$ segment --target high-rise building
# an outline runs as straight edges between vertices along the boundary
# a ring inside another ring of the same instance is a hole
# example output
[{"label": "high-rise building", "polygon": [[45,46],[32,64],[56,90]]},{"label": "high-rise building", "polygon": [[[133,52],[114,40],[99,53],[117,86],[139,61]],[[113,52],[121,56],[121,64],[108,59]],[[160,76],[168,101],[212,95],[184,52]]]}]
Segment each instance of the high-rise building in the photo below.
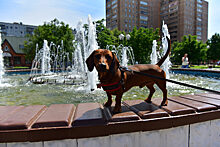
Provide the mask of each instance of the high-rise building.
[{"label": "high-rise building", "polygon": [[12,23],[0,22],[0,24],[1,30],[3,35],[8,36],[24,37],[26,36],[24,35],[30,34],[32,35],[34,31],[35,28],[37,28],[37,26],[27,25],[22,24],[22,22],[18,23],[16,22]]},{"label": "high-rise building", "polygon": [[159,12],[160,0],[106,0],[106,22],[107,28],[111,29],[118,28],[120,31],[131,32],[132,30],[135,26],[138,28],[142,27],[146,28],[158,26],[159,24]]},{"label": "high-rise building", "polygon": [[208,2],[204,0],[106,0],[106,22],[107,28],[112,29],[116,28],[127,33],[132,31],[135,25],[138,28],[142,27],[147,28],[161,28],[162,22],[163,20],[168,26],[171,37],[171,41],[180,41],[184,35],[198,35],[197,39],[203,41],[203,42],[207,41],[208,25]]},{"label": "high-rise building", "polygon": [[161,12],[160,14],[161,24],[163,20],[168,26],[172,41],[180,41],[184,35],[189,35],[189,34],[193,35],[197,35],[197,39],[202,41],[205,42],[207,41],[208,25],[208,4],[209,3],[204,0],[161,0]]}]

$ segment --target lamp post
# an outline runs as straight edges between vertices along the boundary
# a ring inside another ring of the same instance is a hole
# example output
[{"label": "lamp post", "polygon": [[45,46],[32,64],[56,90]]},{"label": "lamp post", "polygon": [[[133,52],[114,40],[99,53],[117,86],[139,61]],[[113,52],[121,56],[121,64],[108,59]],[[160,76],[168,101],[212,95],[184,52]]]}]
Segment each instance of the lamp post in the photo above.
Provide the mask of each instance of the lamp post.
[{"label": "lamp post", "polygon": [[131,36],[129,34],[125,35],[124,34],[120,34],[119,36],[119,40],[123,41],[123,45],[125,40],[125,45],[127,45],[127,41],[130,40]]}]

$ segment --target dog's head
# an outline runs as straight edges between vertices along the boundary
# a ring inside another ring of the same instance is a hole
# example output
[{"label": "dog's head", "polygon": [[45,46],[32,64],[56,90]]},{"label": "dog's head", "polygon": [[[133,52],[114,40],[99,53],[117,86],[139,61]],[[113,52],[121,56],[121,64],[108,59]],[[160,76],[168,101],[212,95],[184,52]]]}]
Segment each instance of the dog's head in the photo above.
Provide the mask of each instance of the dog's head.
[{"label": "dog's head", "polygon": [[86,63],[88,68],[90,72],[93,71],[94,67],[96,67],[97,71],[100,73],[106,73],[110,71],[110,72],[114,72],[119,66],[119,62],[115,54],[110,51],[110,50],[103,49],[100,49],[93,51],[91,55],[87,58]]}]

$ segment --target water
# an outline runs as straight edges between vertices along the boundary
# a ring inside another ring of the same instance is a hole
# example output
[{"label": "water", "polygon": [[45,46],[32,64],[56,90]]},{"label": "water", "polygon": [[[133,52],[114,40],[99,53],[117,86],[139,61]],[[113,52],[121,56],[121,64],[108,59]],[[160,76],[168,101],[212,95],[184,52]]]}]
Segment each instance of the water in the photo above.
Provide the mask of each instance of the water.
[{"label": "water", "polygon": [[[83,77],[87,78],[86,83],[84,79],[82,80],[87,84],[84,89],[86,89],[88,93],[96,89],[96,86],[98,79],[96,68],[91,72],[88,71],[86,64],[86,60],[93,51],[99,48],[96,39],[97,38],[96,33],[96,27],[92,20],[91,16],[89,14],[88,19],[88,28],[87,33],[83,27],[82,20],[80,20],[77,26],[77,32],[74,41],[73,39],[73,44],[75,49],[74,53],[65,52],[64,50],[63,41],[61,41],[61,45],[55,45],[52,41],[48,47],[48,43],[45,39],[42,49],[38,50],[38,45],[36,45],[36,53],[35,58],[32,65],[31,80],[38,83],[42,81],[39,79],[45,79],[45,81],[53,79],[56,77],[56,82],[62,81],[65,82],[69,78],[64,79],[62,75],[60,75],[60,70],[64,73],[68,73],[68,77],[74,76],[73,80],[78,77],[82,78]],[[84,34],[88,34],[86,41]],[[39,71],[42,74],[39,78]],[[72,59],[69,59],[70,55],[72,55]]]},{"label": "water", "polygon": [[[127,66],[129,64],[133,65],[135,64],[135,60],[133,51],[132,47],[128,46],[124,46],[121,44],[117,47],[113,45],[107,45],[106,49],[110,50],[115,53],[119,61],[121,66]],[[121,35],[123,35],[122,33]]]},{"label": "water", "polygon": [[152,52],[150,56],[151,62],[151,64],[156,64],[158,62],[157,59],[157,41],[155,40],[153,40]]},{"label": "water", "polygon": [[[163,57],[166,53],[168,49],[168,42],[166,38],[167,36],[170,40],[170,35],[168,31],[168,28],[166,24],[165,25],[163,20],[162,30],[163,34],[162,41],[162,55],[160,55],[158,54],[156,48],[157,50],[157,44],[156,40],[153,41],[152,52],[150,57],[151,61],[151,64],[155,64],[159,61],[157,61],[159,56],[160,57]],[[164,62],[161,67],[165,72],[166,74],[166,78],[168,79],[170,78],[169,71],[170,66],[171,68],[172,62],[171,64],[169,54],[168,56]]]},{"label": "water", "polygon": [[2,48],[1,43],[2,45],[1,31],[1,27],[0,30],[0,85],[2,85],[2,83],[4,72],[5,71],[4,68],[3,53]]},{"label": "water", "polygon": [[[96,28],[95,24],[93,24],[91,16],[89,14],[88,19],[88,42],[87,46],[86,59],[94,50],[98,49],[98,44],[96,40],[97,36],[96,35]],[[88,78],[88,89],[92,91],[93,90],[97,89],[97,86],[96,86],[98,79],[98,74],[95,68],[94,69],[92,72],[87,71],[89,72],[87,72]]]},{"label": "water", "polygon": [[[84,85],[61,85],[33,84],[27,81],[29,75],[12,75],[7,77],[7,81],[12,87],[0,87],[0,105],[40,105],[63,104],[70,104],[68,103],[75,104],[89,102],[94,102],[103,103],[107,101],[107,97],[106,93],[102,90],[96,90],[91,93],[87,93]],[[170,79],[187,83],[202,87],[220,91],[220,79],[215,79],[200,77],[191,76],[183,75],[179,75],[171,74]],[[204,93],[204,91],[197,90],[177,85],[169,83],[167,86],[168,90],[168,96],[177,96],[187,94]],[[144,99],[149,95],[149,90],[145,87],[141,89],[138,87],[134,87],[123,95],[123,100],[138,99]],[[160,89],[155,85],[156,91],[153,97],[158,97],[162,99],[162,93]]]},{"label": "water", "polygon": [[[170,40],[170,34],[169,34],[167,25],[163,22],[165,21],[163,21],[162,30],[163,34],[162,41],[162,47],[163,51],[162,49],[162,56],[161,54],[162,58],[166,53],[168,49],[168,42],[166,38],[167,36]],[[166,74],[166,78],[169,79],[170,77],[169,73],[169,69],[171,66],[170,57],[168,56],[164,62],[161,67],[165,72]]]}]

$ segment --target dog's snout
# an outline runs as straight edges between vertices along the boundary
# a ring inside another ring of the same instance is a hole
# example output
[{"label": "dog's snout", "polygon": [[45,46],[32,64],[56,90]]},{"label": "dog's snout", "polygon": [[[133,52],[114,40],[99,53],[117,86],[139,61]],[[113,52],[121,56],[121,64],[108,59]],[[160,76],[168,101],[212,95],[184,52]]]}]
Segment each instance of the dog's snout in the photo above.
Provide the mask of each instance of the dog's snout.
[{"label": "dog's snout", "polygon": [[101,63],[100,66],[101,69],[106,69],[106,64],[105,63]]}]

